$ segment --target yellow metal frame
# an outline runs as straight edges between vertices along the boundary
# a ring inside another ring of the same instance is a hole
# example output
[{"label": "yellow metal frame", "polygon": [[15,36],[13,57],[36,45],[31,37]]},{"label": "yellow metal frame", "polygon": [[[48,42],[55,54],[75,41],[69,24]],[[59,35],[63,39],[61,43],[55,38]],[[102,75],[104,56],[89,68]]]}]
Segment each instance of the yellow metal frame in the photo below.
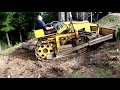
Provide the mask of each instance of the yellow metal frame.
[{"label": "yellow metal frame", "polygon": [[74,33],[69,33],[71,34],[66,34],[56,35],[56,39],[57,49],[59,53],[60,43],[60,38],[63,37],[70,37],[76,34]]},{"label": "yellow metal frame", "polygon": [[44,37],[45,35],[44,30],[42,29],[38,29],[40,30],[34,30],[34,34],[36,38]]},{"label": "yellow metal frame", "polygon": [[91,32],[91,30],[90,26],[96,26],[97,28],[97,24],[85,22],[86,23],[77,23],[73,24],[74,29],[77,31],[81,30],[81,29],[85,28],[86,33],[87,32]]},{"label": "yellow metal frame", "polygon": [[[44,30],[43,29],[35,30],[34,31],[35,37],[38,38],[43,37],[47,37],[48,42],[50,39],[50,41],[55,40],[56,40],[56,45],[55,43],[56,47],[55,45],[56,49],[57,47],[58,53],[61,45],[60,44],[60,38],[63,37],[67,38],[68,37],[69,38],[76,35],[78,32],[80,30],[84,28],[85,28],[86,33],[87,32],[91,32],[91,26],[95,26],[98,27],[98,25],[99,24],[93,23],[89,23],[89,21],[73,21],[71,25],[69,21],[65,22],[62,22],[65,24],[64,27],[57,31],[56,35],[52,35],[48,36],[50,35],[45,35]],[[44,44],[44,48],[41,48],[37,49],[42,51],[43,52],[39,53],[40,57],[43,53],[45,56],[43,57],[47,57],[47,55],[51,52],[45,53],[44,54],[43,49],[47,48],[46,44],[45,46]],[[66,30],[69,29],[70,29],[69,33],[67,34],[64,33],[65,29]],[[51,50],[53,48],[52,44],[48,49],[49,50]],[[65,39],[65,42],[69,41],[67,40],[69,39]],[[99,28],[98,28],[97,33],[99,33]],[[77,44],[77,41],[76,42]]]}]

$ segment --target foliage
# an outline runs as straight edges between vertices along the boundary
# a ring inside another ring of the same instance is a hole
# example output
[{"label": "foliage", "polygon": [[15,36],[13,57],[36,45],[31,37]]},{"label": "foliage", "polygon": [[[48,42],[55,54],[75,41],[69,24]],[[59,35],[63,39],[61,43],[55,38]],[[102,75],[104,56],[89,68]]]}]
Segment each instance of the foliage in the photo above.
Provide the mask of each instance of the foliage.
[{"label": "foliage", "polygon": [[119,40],[120,38],[120,26],[119,26],[117,31],[116,32],[117,35],[116,36]]},{"label": "foliage", "polygon": [[43,19],[46,23],[50,23],[52,21],[57,21],[58,20],[58,16],[57,12],[37,12],[39,13],[35,13],[35,17],[37,17],[37,15],[41,15],[43,18]]},{"label": "foliage", "polygon": [[97,22],[100,24],[105,24],[113,22],[117,20],[117,17],[113,16],[110,16],[109,18],[103,21]]},{"label": "foliage", "polygon": [[71,76],[71,78],[85,78],[85,73],[84,73],[79,70],[80,71],[78,71]]},{"label": "foliage", "polygon": [[[34,38],[34,33],[33,35],[32,30],[34,29],[35,23],[36,18],[37,20],[37,15],[41,14],[39,15],[43,16],[43,19],[45,22],[46,23],[50,22],[54,20],[57,20],[57,12],[0,12],[0,37],[1,35],[0,40],[4,40],[2,41],[7,42],[6,37],[6,33],[8,33],[10,41],[11,44],[14,45],[18,43],[19,41],[20,43],[20,30],[21,32],[22,37],[23,41],[23,42],[27,40],[28,39]],[[6,45],[5,42],[4,45]]]},{"label": "foliage", "polygon": [[27,39],[31,39],[35,38],[34,32],[29,32],[28,35]]},{"label": "foliage", "polygon": [[15,28],[11,25],[13,17],[13,15],[16,13],[12,12],[2,12],[0,15],[2,15],[1,18],[2,16],[1,21],[1,28],[0,26],[1,29],[0,30],[4,32],[8,32],[12,30],[15,30]]},{"label": "foliage", "polygon": [[2,50],[5,49],[9,48],[9,47],[5,41],[1,40],[0,41],[1,48]]},{"label": "foliage", "polygon": [[112,73],[111,70],[107,69],[108,70],[102,69],[98,69],[96,72],[97,79],[98,78],[111,78],[112,77]]},{"label": "foliage", "polygon": [[43,15],[44,20],[48,23],[52,21],[56,21],[57,19],[57,13],[53,12],[45,12]]}]

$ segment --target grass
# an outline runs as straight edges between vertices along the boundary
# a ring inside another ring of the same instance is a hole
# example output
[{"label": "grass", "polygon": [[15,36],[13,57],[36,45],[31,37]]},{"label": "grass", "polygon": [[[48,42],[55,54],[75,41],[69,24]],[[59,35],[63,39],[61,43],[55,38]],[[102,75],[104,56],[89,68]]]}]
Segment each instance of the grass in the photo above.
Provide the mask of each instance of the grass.
[{"label": "grass", "polygon": [[112,77],[112,73],[110,69],[97,69],[95,73],[97,78],[111,78]]},{"label": "grass", "polygon": [[85,73],[84,73],[79,70],[80,71],[78,71],[71,76],[71,78],[85,78]]},{"label": "grass", "polygon": [[[10,45],[12,46],[8,46],[7,43],[1,40],[0,39],[0,43],[2,47],[2,51],[1,49],[0,54],[7,55],[8,55],[14,51],[14,46]],[[20,42],[16,42],[16,45],[22,44]],[[12,49],[12,47],[13,47],[13,48]]]},{"label": "grass", "polygon": [[28,35],[27,39],[29,40],[35,38],[34,32],[29,32]]},{"label": "grass", "polygon": [[113,22],[117,20],[117,17],[115,16],[111,16],[106,20],[98,22],[98,24],[104,25],[105,24]]},{"label": "grass", "polygon": [[10,48],[3,50],[2,53],[4,55],[8,55],[14,51]]},{"label": "grass", "polygon": [[120,39],[120,26],[118,26],[117,34],[117,38]]},{"label": "grass", "polygon": [[6,44],[8,43],[2,40],[0,40],[0,42],[2,50],[5,49],[9,48],[10,47]]},{"label": "grass", "polygon": [[96,63],[100,65],[99,66],[97,65],[91,65],[91,70],[92,68],[94,72],[89,72],[85,71],[87,72],[81,72],[83,71],[79,70],[70,77],[73,78],[91,78],[89,77],[94,78],[115,78],[120,77],[120,63],[116,62],[117,61],[106,60],[104,61],[98,62]]}]

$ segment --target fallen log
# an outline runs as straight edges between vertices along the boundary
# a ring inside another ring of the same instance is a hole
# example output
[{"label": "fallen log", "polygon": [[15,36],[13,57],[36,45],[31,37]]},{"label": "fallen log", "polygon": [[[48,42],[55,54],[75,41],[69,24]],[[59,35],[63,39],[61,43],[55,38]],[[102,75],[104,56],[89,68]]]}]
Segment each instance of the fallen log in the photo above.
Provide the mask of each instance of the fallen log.
[{"label": "fallen log", "polygon": [[23,49],[30,50],[34,50],[36,48],[37,40],[38,39],[33,39],[27,42],[22,43],[21,49],[22,48]]}]

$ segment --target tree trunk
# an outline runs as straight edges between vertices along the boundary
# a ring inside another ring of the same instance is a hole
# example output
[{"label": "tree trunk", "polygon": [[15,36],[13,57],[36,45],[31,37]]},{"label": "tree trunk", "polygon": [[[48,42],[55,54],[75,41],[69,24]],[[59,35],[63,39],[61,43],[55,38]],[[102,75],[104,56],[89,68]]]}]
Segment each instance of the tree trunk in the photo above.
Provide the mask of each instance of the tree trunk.
[{"label": "tree trunk", "polygon": [[97,12],[97,22],[99,18],[99,12]]},{"label": "tree trunk", "polygon": [[108,14],[111,14],[113,12],[108,12]]},{"label": "tree trunk", "polygon": [[7,32],[6,35],[7,41],[9,46],[11,46],[8,34]]},{"label": "tree trunk", "polygon": [[84,20],[84,11],[83,13],[83,22]]},{"label": "tree trunk", "polygon": [[92,11],[91,13],[91,23],[92,21]]},{"label": "tree trunk", "polygon": [[65,21],[65,12],[58,12],[58,20],[61,21]]},{"label": "tree trunk", "polygon": [[22,43],[22,38],[21,29],[20,32],[20,40]]},{"label": "tree trunk", "polygon": [[33,12],[33,30],[35,30],[35,12]]},{"label": "tree trunk", "polygon": [[2,50],[2,46],[0,42],[0,50]]},{"label": "tree trunk", "polygon": [[69,12],[67,12],[67,13],[66,17],[67,15],[66,20],[69,21]]},{"label": "tree trunk", "polygon": [[78,18],[78,12],[76,12],[77,20]]}]

